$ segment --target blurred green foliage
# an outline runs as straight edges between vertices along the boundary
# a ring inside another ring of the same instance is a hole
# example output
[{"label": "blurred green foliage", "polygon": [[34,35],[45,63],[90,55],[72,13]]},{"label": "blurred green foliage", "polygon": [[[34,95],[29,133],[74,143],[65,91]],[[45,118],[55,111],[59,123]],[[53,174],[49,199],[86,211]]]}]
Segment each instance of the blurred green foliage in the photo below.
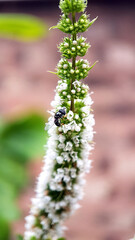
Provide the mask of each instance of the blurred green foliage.
[{"label": "blurred green foliage", "polygon": [[44,37],[47,32],[47,28],[44,22],[43,22],[37,18],[36,17],[24,14],[0,14],[0,37],[9,38],[17,40],[26,41],[34,41]]},{"label": "blurred green foliage", "polygon": [[16,239],[17,240],[23,240],[23,236],[19,235],[18,235]]},{"label": "blurred green foliage", "polygon": [[[36,114],[34,114],[18,119],[9,123],[4,124],[0,121],[0,240],[10,240],[10,222],[19,217],[20,213],[16,205],[16,199],[18,195],[20,190],[25,186],[27,182],[27,178],[26,165],[28,161],[42,156],[44,152],[43,146],[46,142],[47,138],[47,134],[44,130],[44,124],[45,120],[44,117]],[[16,40],[28,42],[38,40],[44,37],[47,32],[47,28],[44,22],[35,17],[29,15],[23,14],[0,14],[0,37],[8,38]],[[22,240],[22,236],[18,236],[18,240]]]},{"label": "blurred green foliage", "polygon": [[60,238],[57,240],[67,240],[64,238]]},{"label": "blurred green foliage", "polygon": [[26,185],[27,181],[27,177],[26,164],[31,160],[37,158],[42,157],[44,153],[44,149],[43,145],[46,143],[47,137],[47,132],[44,131],[45,120],[44,117],[37,114],[31,114],[31,115],[20,118],[9,123],[0,124],[0,240],[10,240],[10,222],[18,218],[20,214],[18,209],[16,205],[16,199],[18,195],[20,190]]}]

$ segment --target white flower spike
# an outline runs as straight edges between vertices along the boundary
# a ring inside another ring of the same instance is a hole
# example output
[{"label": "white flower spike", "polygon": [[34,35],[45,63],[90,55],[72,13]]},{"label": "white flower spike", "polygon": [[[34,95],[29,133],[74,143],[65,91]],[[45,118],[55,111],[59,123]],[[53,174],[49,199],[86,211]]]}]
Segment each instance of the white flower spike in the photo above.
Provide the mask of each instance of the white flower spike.
[{"label": "white flower spike", "polygon": [[89,158],[89,153],[93,148],[93,127],[95,123],[93,115],[91,111],[91,106],[93,102],[87,85],[83,83],[83,79],[88,76],[88,72],[94,65],[94,64],[90,67],[88,61],[83,59],[76,60],[77,56],[83,57],[87,52],[90,45],[86,43],[86,39],[82,36],[78,37],[77,33],[86,31],[92,24],[96,20],[90,21],[85,13],[81,15],[78,21],[76,21],[75,13],[84,12],[87,5],[87,1],[81,0],[60,0],[60,8],[63,14],[57,26],[53,27],[61,30],[66,33],[71,34],[71,37],[65,37],[59,47],[62,57],[57,66],[57,74],[60,79],[56,88],[56,94],[54,100],[51,104],[53,108],[51,112],[51,116],[48,121],[47,126],[49,137],[47,145],[47,150],[42,171],[37,180],[36,195],[32,200],[32,204],[29,216],[25,217],[26,222],[25,226],[26,230],[24,234],[24,240],[58,240],[62,239],[64,229],[63,224],[64,220],[72,214],[81,206],[77,202],[83,198],[83,187],[85,183],[85,173],[88,173],[91,168],[92,161]]}]

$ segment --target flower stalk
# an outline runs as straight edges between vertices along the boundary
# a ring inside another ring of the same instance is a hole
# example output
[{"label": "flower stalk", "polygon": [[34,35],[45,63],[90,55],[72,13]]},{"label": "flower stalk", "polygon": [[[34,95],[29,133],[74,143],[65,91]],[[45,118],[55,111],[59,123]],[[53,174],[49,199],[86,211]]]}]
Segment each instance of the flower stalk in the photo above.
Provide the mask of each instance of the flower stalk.
[{"label": "flower stalk", "polygon": [[[75,74],[73,74],[73,76],[71,80],[71,105],[70,109],[73,113],[74,111],[74,97],[72,95],[73,83],[75,80]],[[74,71],[75,73],[75,66],[76,58],[77,57],[73,56],[72,61],[72,68]],[[74,28],[75,20],[75,12],[72,12],[72,20],[73,26]],[[74,42],[75,40],[76,42],[76,33],[73,33],[72,37]],[[73,6],[73,2],[72,0],[72,4]]]},{"label": "flower stalk", "polygon": [[[32,204],[29,216],[26,217],[26,230],[24,236],[24,240],[62,240],[63,232],[64,229],[63,224],[64,220],[72,214],[79,206],[78,202],[83,196],[83,186],[85,182],[84,178],[85,173],[89,172],[92,161],[88,159],[89,157],[89,153],[93,148],[93,133],[94,117],[91,111],[92,100],[89,91],[89,87],[83,83],[83,79],[87,77],[89,70],[96,64],[94,63],[91,67],[88,61],[84,59],[77,60],[77,56],[82,57],[86,54],[90,46],[84,37],[78,35],[78,33],[86,31],[94,22],[96,19],[90,21],[84,12],[87,5],[87,0],[60,0],[59,6],[62,12],[62,15],[60,20],[55,28],[59,29],[68,35],[64,37],[63,41],[59,46],[62,57],[57,66],[57,75],[60,79],[56,88],[56,93],[54,101],[51,104],[53,108],[51,113],[53,117],[50,117],[47,125],[48,127],[49,138],[47,146],[47,152],[45,158],[45,164],[41,173],[38,179],[36,190],[36,196],[32,200]],[[76,14],[81,12],[83,13],[76,22]]]}]

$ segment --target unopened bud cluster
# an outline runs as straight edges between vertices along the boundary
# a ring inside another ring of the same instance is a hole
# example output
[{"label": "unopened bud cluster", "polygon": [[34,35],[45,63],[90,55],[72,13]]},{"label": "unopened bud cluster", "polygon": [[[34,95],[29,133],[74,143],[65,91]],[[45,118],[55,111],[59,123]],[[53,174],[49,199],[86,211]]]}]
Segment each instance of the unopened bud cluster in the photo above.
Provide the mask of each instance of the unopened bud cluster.
[{"label": "unopened bud cluster", "polygon": [[[84,175],[88,173],[91,167],[91,160],[89,160],[89,153],[93,148],[93,133],[94,117],[91,111],[92,100],[89,91],[89,87],[83,83],[83,79],[88,76],[88,71],[96,64],[94,63],[91,67],[87,60],[83,59],[75,60],[79,56],[84,56],[90,46],[82,36],[78,37],[77,33],[86,31],[92,24],[96,20],[90,21],[85,13],[81,15],[78,21],[75,20],[75,12],[84,12],[88,1],[82,0],[60,0],[60,8],[62,12],[62,16],[57,26],[52,28],[57,28],[61,30],[65,33],[71,34],[71,36],[66,36],[63,41],[59,46],[62,57],[57,65],[56,74],[60,79],[56,88],[56,94],[54,100],[51,104],[53,108],[48,123],[48,129],[49,139],[47,145],[47,152],[45,158],[45,164],[41,173],[38,179],[36,190],[36,196],[32,200],[32,204],[29,216],[26,217],[26,230],[24,236],[24,240],[62,240],[63,230],[66,229],[62,226],[64,220],[72,214],[79,206],[78,201],[83,198],[83,186],[85,182]],[[65,114],[61,115],[61,111],[65,112]],[[58,117],[60,113],[60,119]]]},{"label": "unopened bud cluster", "polygon": [[62,79],[67,79],[65,78],[71,79],[74,74],[75,79],[78,80],[84,79],[84,78],[88,76],[88,74],[89,70],[96,64],[94,64],[91,66],[90,66],[88,61],[83,59],[76,61],[76,69],[72,69],[72,62],[70,62],[67,60],[62,58],[59,62],[57,66],[57,75]]},{"label": "unopened bud cluster", "polygon": [[65,37],[63,42],[59,45],[59,49],[62,54],[62,56],[68,59],[71,59],[73,57],[79,56],[83,57],[87,52],[89,47],[90,47],[89,43],[86,43],[86,38],[85,38],[81,36],[82,37],[80,37],[75,40],[74,40],[71,38]]},{"label": "unopened bud cluster", "polygon": [[89,20],[89,16],[88,16],[85,14],[84,14],[80,17],[78,21],[75,22],[75,24],[73,24],[70,18],[65,14],[64,13],[61,17],[61,18],[58,24],[56,24],[58,25],[51,28],[56,28],[64,32],[65,33],[69,34],[80,33],[87,31],[88,28],[95,22],[97,18],[96,18],[91,21]]},{"label": "unopened bud cluster", "polygon": [[84,12],[85,9],[87,5],[87,0],[76,0],[72,1],[68,0],[64,1],[66,0],[60,0],[60,2],[59,6],[62,12],[66,13],[67,14],[74,12]]}]

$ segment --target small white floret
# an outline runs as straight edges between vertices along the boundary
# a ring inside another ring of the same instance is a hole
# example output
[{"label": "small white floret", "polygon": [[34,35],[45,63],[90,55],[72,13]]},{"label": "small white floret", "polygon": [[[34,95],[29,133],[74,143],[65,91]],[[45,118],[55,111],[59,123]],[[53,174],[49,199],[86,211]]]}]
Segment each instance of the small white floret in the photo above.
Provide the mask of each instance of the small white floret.
[{"label": "small white floret", "polygon": [[31,231],[26,231],[24,235],[24,240],[29,240],[33,237],[37,237],[36,236],[35,232]]},{"label": "small white floret", "polygon": [[68,18],[66,18],[66,22],[69,23],[70,21],[70,19]]},{"label": "small white floret", "polygon": [[83,36],[82,39],[84,42],[86,40]]},{"label": "small white floret", "polygon": [[73,45],[77,45],[77,41],[75,40],[73,40]]},{"label": "small white floret", "polygon": [[71,74],[74,74],[74,70],[72,68],[70,71]]},{"label": "small white floret", "polygon": [[88,67],[87,66],[86,64],[82,64],[82,68],[84,69]]},{"label": "small white floret", "polygon": [[81,88],[77,88],[77,92],[80,92],[81,90]]},{"label": "small white floret", "polygon": [[82,116],[85,117],[87,115],[84,113],[82,113]]},{"label": "small white floret", "polygon": [[75,130],[75,131],[79,132],[80,130],[79,124],[78,126],[76,123]]},{"label": "small white floret", "polygon": [[75,51],[76,50],[75,47],[72,47],[72,51]]},{"label": "small white floret", "polygon": [[71,121],[73,119],[74,113],[70,110],[67,115],[67,119]]},{"label": "small white floret", "polygon": [[63,158],[60,156],[59,155],[56,159],[59,165],[60,164],[63,162]]},{"label": "small white floret", "polygon": [[71,90],[72,94],[75,94],[75,90],[73,89]]},{"label": "small white floret", "polygon": [[83,23],[84,23],[84,19],[81,19],[80,22]]},{"label": "small white floret", "polygon": [[68,67],[67,63],[66,65],[65,63],[63,66],[63,69],[67,69]]},{"label": "small white floret", "polygon": [[77,114],[75,114],[75,119],[79,119],[79,115]]},{"label": "small white floret", "polygon": [[65,44],[64,42],[64,46],[67,47],[70,45],[66,42]]},{"label": "small white floret", "polygon": [[83,43],[82,41],[81,46],[84,47],[85,45],[84,41]]},{"label": "small white floret", "polygon": [[67,95],[67,98],[70,99],[72,97],[69,95]]},{"label": "small white floret", "polygon": [[71,151],[72,149],[73,144],[72,143],[68,141],[66,144],[66,146],[65,150],[67,151]]}]

